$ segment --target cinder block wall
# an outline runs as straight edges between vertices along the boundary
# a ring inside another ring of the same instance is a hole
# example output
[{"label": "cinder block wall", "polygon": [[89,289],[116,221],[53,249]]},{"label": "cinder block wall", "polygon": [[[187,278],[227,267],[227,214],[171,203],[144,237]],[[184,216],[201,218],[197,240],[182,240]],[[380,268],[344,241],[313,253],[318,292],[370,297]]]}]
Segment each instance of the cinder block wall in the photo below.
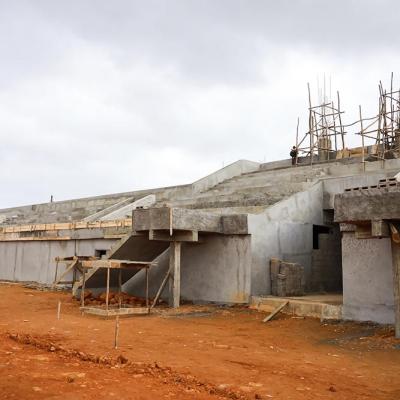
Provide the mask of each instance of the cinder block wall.
[{"label": "cinder block wall", "polygon": [[318,235],[319,248],[312,251],[311,281],[310,290],[318,292],[322,291],[333,292],[338,292],[342,290],[342,269],[341,246],[341,236],[339,226],[331,227],[331,233],[322,233]]}]

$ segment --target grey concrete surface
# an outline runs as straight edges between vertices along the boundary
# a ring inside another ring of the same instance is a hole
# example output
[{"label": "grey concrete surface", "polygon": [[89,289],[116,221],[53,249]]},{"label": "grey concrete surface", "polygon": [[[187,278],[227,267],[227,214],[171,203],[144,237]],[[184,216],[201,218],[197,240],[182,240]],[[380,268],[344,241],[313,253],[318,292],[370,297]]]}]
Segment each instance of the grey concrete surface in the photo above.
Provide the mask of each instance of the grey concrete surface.
[{"label": "grey concrete surface", "polygon": [[[345,160],[341,162],[322,163],[311,166],[290,167],[286,159],[272,164],[264,164],[241,162],[218,171],[193,184],[125,193],[0,210],[0,219],[6,224],[77,220],[99,212],[103,216],[151,193],[156,194],[157,206],[165,204],[188,208],[208,209],[220,215],[245,211],[250,212],[248,216],[248,235],[236,236],[208,234],[202,244],[184,244],[182,252],[182,297],[196,301],[245,302],[249,295],[266,295],[270,294],[269,261],[272,256],[291,262],[297,262],[304,266],[307,286],[311,285],[313,246],[313,224],[324,225],[323,210],[333,208],[333,196],[348,187],[376,184],[380,178],[394,176],[400,169],[400,160],[387,160],[382,167],[381,162],[367,163],[365,174],[361,164]],[[347,248],[351,254],[343,253],[343,259],[347,257],[346,272],[343,276],[346,295],[344,310],[346,318],[376,320],[380,322],[390,321],[391,310],[390,270],[387,257],[375,256],[373,251],[390,255],[385,242],[373,241],[368,245],[367,257],[356,257],[360,260],[355,268],[355,254],[361,254],[355,245],[348,241]],[[50,283],[54,276],[54,256],[73,255],[75,241],[37,242],[0,242],[0,279],[31,280]],[[91,255],[101,245],[107,249],[111,247],[113,240],[93,239],[94,232],[79,232],[77,243],[81,255]],[[167,257],[164,253],[160,258],[160,264],[150,272],[151,291],[155,292],[167,268]],[[139,272],[124,287],[133,294],[142,288],[143,277]],[[384,263],[383,270],[372,268],[377,262]]]},{"label": "grey concrete surface", "polygon": [[138,209],[133,211],[132,222],[132,230],[138,232],[152,230],[163,230],[170,231],[179,230],[186,231],[209,232],[228,234],[248,234],[247,219],[247,215],[230,215],[224,216],[219,214],[196,210],[178,208],[160,207],[161,208]]},{"label": "grey concrete surface", "polygon": [[[251,248],[249,235],[226,235],[210,234],[203,237],[201,243],[183,243],[181,259],[181,295],[183,299],[199,302],[236,303],[247,303],[250,295],[251,273]],[[157,260],[158,265],[150,270],[149,280],[150,284],[150,297],[155,295],[168,269],[168,255],[164,254]],[[144,295],[144,273],[140,272],[124,285],[123,290],[134,295]],[[167,299],[167,288],[162,298]]]},{"label": "grey concrete surface", "polygon": [[194,182],[192,185],[194,192],[202,192],[207,190],[226,180],[239,175],[250,172],[258,170],[260,166],[260,164],[256,162],[247,160],[238,160],[211,174]]},{"label": "grey concrete surface", "polygon": [[252,250],[252,274],[251,295],[266,295],[271,294],[269,262],[271,258],[278,258],[290,262],[296,262],[305,267],[306,287],[310,286],[311,278],[311,265],[313,242],[313,224],[323,225],[322,203],[323,199],[322,185],[318,183],[306,191],[298,193],[268,208],[264,213],[248,215],[249,231],[252,238],[251,242]]},{"label": "grey concrete surface", "polygon": [[386,160],[383,165],[379,162],[370,162],[366,163],[364,172],[361,164],[341,165],[335,167],[331,166],[329,169],[329,175],[323,180],[324,190],[324,209],[334,209],[334,195],[345,192],[345,189],[350,188],[377,185],[380,179],[396,176],[395,175],[400,169],[400,159],[393,159],[391,160]]},{"label": "grey concrete surface", "polygon": [[334,200],[335,214],[335,221],[340,222],[354,223],[374,220],[385,220],[400,219],[400,186],[389,187],[382,188],[364,189],[350,191],[336,195]]},{"label": "grey concrete surface", "polygon": [[[51,284],[54,280],[56,264],[55,259],[58,256],[63,257],[77,255],[95,255],[95,250],[107,250],[116,240],[104,239],[88,239],[90,240],[36,241],[28,241],[0,242],[0,280],[21,281],[21,282],[30,281],[46,284]],[[60,266],[60,274],[64,266]]]},{"label": "grey concrete surface", "polygon": [[354,232],[343,232],[342,245],[343,289],[343,319],[363,321],[372,321],[380,323],[394,323],[394,306],[392,269],[391,246],[390,239],[386,238],[378,239],[355,239]]}]

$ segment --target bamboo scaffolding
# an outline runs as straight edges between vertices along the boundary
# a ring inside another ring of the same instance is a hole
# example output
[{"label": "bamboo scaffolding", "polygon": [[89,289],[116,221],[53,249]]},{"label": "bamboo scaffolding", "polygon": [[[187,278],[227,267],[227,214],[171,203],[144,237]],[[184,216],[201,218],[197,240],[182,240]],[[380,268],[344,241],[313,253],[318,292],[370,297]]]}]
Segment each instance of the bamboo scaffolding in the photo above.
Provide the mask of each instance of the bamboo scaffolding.
[{"label": "bamboo scaffolding", "polygon": [[[332,101],[326,101],[324,88],[324,100],[318,105],[313,105],[312,101],[310,85],[308,82],[307,86],[308,92],[308,130],[299,141],[299,120],[298,120],[296,132],[296,146],[298,154],[296,158],[296,166],[300,158],[308,160],[311,167],[317,158],[318,161],[324,160],[328,161],[336,156],[337,152],[345,148],[344,136],[345,132],[341,116],[345,112],[340,109],[340,101],[339,92],[337,92],[337,105]],[[332,149],[332,141],[334,146]]]},{"label": "bamboo scaffolding", "polygon": [[[394,156],[394,152],[400,152],[400,90],[393,90],[393,71],[390,77],[390,90],[385,90],[380,80],[378,87],[379,94],[378,103],[378,112],[377,116],[369,118],[362,118],[360,105],[360,132],[356,133],[361,136],[362,145],[364,149],[365,139],[369,139],[375,142],[376,151],[368,156],[382,161],[383,168],[385,160]],[[364,127],[364,121],[373,121]]]},{"label": "bamboo scaffolding", "polygon": [[[345,151],[345,141],[344,136],[348,133],[347,129],[360,124],[360,130],[354,134],[361,136],[361,161],[365,172],[366,162],[374,159],[382,161],[382,168],[386,159],[400,156],[400,89],[394,89],[394,76],[391,72],[389,89],[385,89],[381,81],[379,81],[378,89],[379,93],[377,115],[370,117],[363,117],[361,106],[359,106],[359,119],[348,124],[343,124],[342,117],[344,112],[341,108],[341,102],[339,92],[336,93],[336,105],[333,100],[328,101],[325,95],[325,80],[324,84],[324,93],[322,99],[322,90],[318,90],[320,97],[320,105],[313,105],[310,86],[307,82],[308,96],[308,131],[299,138],[299,118],[296,129],[296,146],[297,150],[296,163],[308,164],[312,165],[317,161],[328,161],[333,158],[340,158],[345,154],[352,155],[351,151]],[[373,147],[368,144],[367,140],[373,143]],[[358,154],[358,149],[352,154]]]}]

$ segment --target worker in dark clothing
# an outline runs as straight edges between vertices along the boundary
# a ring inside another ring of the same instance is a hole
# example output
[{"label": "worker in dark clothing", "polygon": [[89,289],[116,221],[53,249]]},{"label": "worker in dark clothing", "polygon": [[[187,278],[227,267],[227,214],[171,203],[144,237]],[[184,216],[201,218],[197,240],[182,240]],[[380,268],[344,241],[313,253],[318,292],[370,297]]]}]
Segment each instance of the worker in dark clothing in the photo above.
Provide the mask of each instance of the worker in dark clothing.
[{"label": "worker in dark clothing", "polygon": [[292,165],[296,165],[298,151],[296,147],[297,146],[293,146],[290,152],[290,155],[292,159]]}]

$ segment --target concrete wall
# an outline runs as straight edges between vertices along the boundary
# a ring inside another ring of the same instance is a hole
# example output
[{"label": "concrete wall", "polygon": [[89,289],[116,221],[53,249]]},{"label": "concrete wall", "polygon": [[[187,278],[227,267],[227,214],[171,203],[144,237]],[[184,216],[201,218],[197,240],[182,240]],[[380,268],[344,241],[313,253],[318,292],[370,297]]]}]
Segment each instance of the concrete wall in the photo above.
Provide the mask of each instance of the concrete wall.
[{"label": "concrete wall", "polygon": [[[223,235],[213,234],[204,236],[201,243],[186,243],[182,244],[181,267],[181,298],[198,302],[237,303],[247,303],[250,295],[251,271],[251,248],[249,235]],[[158,261],[158,265],[150,270],[149,280],[150,296],[154,297],[168,269],[168,255],[164,254]],[[144,273],[139,273],[123,286],[123,290],[134,295],[144,295]],[[168,288],[166,288],[162,298],[167,299]]]},{"label": "concrete wall", "polygon": [[279,258],[285,261],[297,262],[305,267],[306,279],[306,286],[310,283],[312,249],[313,249],[312,224],[323,224],[323,214],[322,205],[323,199],[322,184],[318,183],[307,190],[296,194],[274,205],[261,214],[252,214],[248,215],[249,232],[251,235],[252,262],[251,281],[251,295],[266,295],[271,294],[269,262],[270,258]]},{"label": "concrete wall", "polygon": [[[96,239],[91,240],[49,241],[28,241],[0,242],[0,280],[21,281],[31,281],[46,284],[51,284],[54,280],[56,264],[54,260],[56,256],[74,256],[76,247],[76,255],[94,255],[96,250],[108,250],[116,240]],[[60,264],[59,273],[63,271],[64,266]]]},{"label": "concrete wall", "polygon": [[390,238],[374,239],[356,239],[353,232],[343,232],[342,243],[343,290],[343,319],[363,321],[372,321],[380,323],[394,323],[394,306],[391,249]]},{"label": "concrete wall", "polygon": [[[391,160],[386,160],[383,166],[382,166],[381,162],[370,162],[365,164],[365,172],[363,171],[362,164],[356,164],[332,166],[329,167],[328,172],[329,177],[323,180],[324,194],[324,209],[334,209],[334,194],[343,193],[346,188],[358,187],[376,185],[380,179],[394,176],[400,169],[400,159],[393,159]],[[345,175],[339,177],[337,175]]]}]

